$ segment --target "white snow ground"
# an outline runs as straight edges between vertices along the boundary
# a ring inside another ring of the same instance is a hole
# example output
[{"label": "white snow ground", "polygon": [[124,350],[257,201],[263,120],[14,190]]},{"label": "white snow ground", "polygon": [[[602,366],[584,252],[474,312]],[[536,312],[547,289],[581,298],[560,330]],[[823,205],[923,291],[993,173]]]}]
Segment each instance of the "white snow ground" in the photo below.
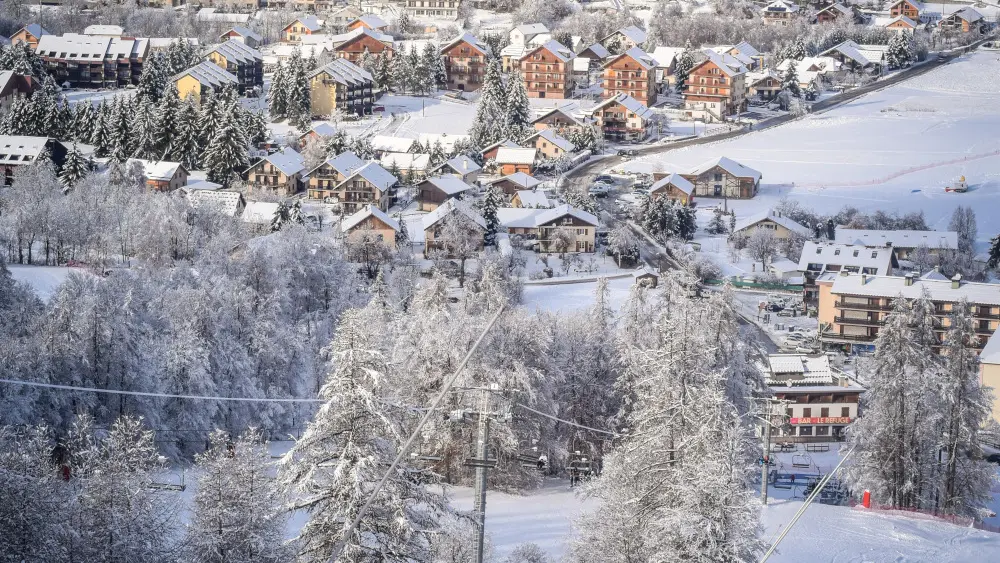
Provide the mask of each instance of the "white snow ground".
[{"label": "white snow ground", "polygon": [[[1000,128],[1000,59],[996,52],[983,51],[968,55],[928,73],[822,113],[814,114],[789,124],[733,139],[633,160],[623,166],[626,170],[681,172],[717,156],[727,156],[763,172],[762,190],[753,201],[728,202],[742,216],[762,211],[786,197],[819,211],[833,212],[848,204],[861,209],[906,212],[923,210],[931,228],[945,229],[955,206],[970,205],[978,212],[980,242],[986,241],[1000,230],[1000,147],[997,143],[997,132]],[[971,190],[966,194],[945,193],[943,187],[965,174]],[[701,198],[699,206],[713,206],[714,200]]]},{"label": "white snow ground", "polygon": [[59,286],[64,282],[71,272],[81,273],[85,271],[75,268],[52,266],[35,266],[8,264],[7,267],[14,279],[26,283],[33,288],[37,295],[43,300],[48,301],[56,292]]}]

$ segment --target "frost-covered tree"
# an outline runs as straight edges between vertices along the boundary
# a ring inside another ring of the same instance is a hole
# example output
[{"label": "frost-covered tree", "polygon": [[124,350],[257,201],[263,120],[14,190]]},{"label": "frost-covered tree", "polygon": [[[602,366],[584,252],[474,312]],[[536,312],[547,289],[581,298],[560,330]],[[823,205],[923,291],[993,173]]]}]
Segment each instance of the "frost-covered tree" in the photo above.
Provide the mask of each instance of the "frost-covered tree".
[{"label": "frost-covered tree", "polygon": [[507,84],[507,95],[504,107],[505,111],[504,137],[519,142],[523,140],[534,132],[532,124],[532,112],[527,92],[523,78],[519,72],[515,72],[508,77]]},{"label": "frost-covered tree", "polygon": [[991,269],[996,269],[999,264],[1000,266],[1000,234],[991,238],[990,247],[988,254],[987,267]]},{"label": "frost-covered tree", "polygon": [[230,183],[238,179],[240,173],[249,166],[249,154],[239,124],[228,121],[215,134],[202,155],[202,164],[208,172],[208,180],[228,185]]},{"label": "frost-covered tree", "polygon": [[886,65],[891,69],[903,68],[909,65],[915,59],[914,55],[912,41],[908,33],[895,33],[889,41],[885,56],[886,58]]},{"label": "frost-covered tree", "polygon": [[467,264],[469,260],[474,258],[483,246],[484,242],[484,230],[470,217],[471,211],[467,213],[456,208],[442,219],[442,223],[439,233],[435,237],[435,242],[439,247],[440,258],[457,260],[459,265],[458,279],[460,287],[464,287],[467,271]]},{"label": "frost-covered tree", "polygon": [[487,64],[476,112],[476,117],[470,130],[470,134],[473,144],[480,147],[486,147],[504,139],[506,132],[506,92],[499,60],[490,60]]},{"label": "frost-covered tree", "polygon": [[286,69],[280,60],[273,73],[271,83],[267,95],[267,99],[270,113],[273,119],[285,116],[288,110]]},{"label": "frost-covered tree", "polygon": [[493,247],[496,243],[496,234],[501,231],[502,227],[498,218],[497,210],[506,205],[506,199],[502,191],[492,185],[487,188],[482,207],[482,215],[486,222],[486,231],[484,235],[484,245]]},{"label": "frost-covered tree", "polygon": [[746,249],[750,257],[761,264],[761,271],[765,271],[769,260],[775,255],[778,249],[778,240],[772,231],[760,228],[756,228],[748,237],[746,243]]},{"label": "frost-covered tree", "polygon": [[640,255],[638,239],[627,225],[623,224],[619,224],[609,233],[607,250],[609,254],[614,256],[619,267],[622,267],[623,261],[623,257],[626,264],[631,264],[638,260]]},{"label": "frost-covered tree", "polygon": [[685,47],[685,49],[678,58],[674,72],[676,79],[676,90],[684,93],[689,75],[695,64],[694,54],[689,43]]},{"label": "frost-covered tree", "polygon": [[955,209],[952,215],[949,225],[949,230],[958,233],[958,251],[968,253],[973,252],[978,233],[977,223],[975,211],[970,206],[960,206]]},{"label": "frost-covered tree", "polygon": [[522,543],[515,547],[507,557],[504,563],[552,563],[552,560],[545,551],[540,548],[536,543]]},{"label": "frost-covered tree", "polygon": [[155,111],[155,117],[152,126],[152,134],[154,145],[152,152],[154,160],[168,159],[172,152],[174,147],[179,145],[178,141],[181,136],[183,113],[183,103],[180,98],[175,84],[171,84],[163,93],[159,105]]},{"label": "frost-covered tree", "polygon": [[85,176],[90,169],[90,163],[81,153],[75,141],[70,150],[67,152],[66,159],[59,174],[59,180],[65,188],[71,188],[81,179]]},{"label": "frost-covered tree", "polygon": [[201,158],[200,129],[200,113],[198,107],[192,97],[188,97],[183,103],[179,113],[176,136],[170,139],[169,152],[169,160],[182,163],[187,169],[192,170],[198,167]]},{"label": "frost-covered tree", "polygon": [[790,95],[797,98],[801,96],[801,89],[797,72],[797,61],[791,61],[782,76],[782,91],[786,92]]},{"label": "frost-covered tree", "polygon": [[728,231],[725,220],[725,215],[721,208],[716,207],[711,220],[705,230],[710,234],[726,234]]},{"label": "frost-covered tree", "polygon": [[218,430],[210,434],[210,449],[196,458],[200,475],[194,501],[192,521],[186,535],[186,553],[191,562],[220,563],[235,561],[251,563],[278,563],[293,557],[284,543],[285,521],[281,499],[274,479],[269,476],[270,456],[258,430],[250,429],[233,441],[224,431]]},{"label": "frost-covered tree", "polygon": [[[282,460],[282,479],[296,499],[293,507],[309,512],[309,519],[299,534],[300,556],[304,561],[328,561],[375,484],[381,479],[403,438],[403,408],[393,406],[392,392],[396,384],[381,348],[384,341],[376,306],[344,313],[331,348],[333,368],[320,393],[323,403],[301,438]],[[429,534],[436,529],[439,515],[449,511],[443,497],[431,492],[405,463],[390,478],[356,530],[348,537],[339,561],[363,562],[376,560],[403,563],[429,560],[431,546]]]},{"label": "frost-covered tree", "polygon": [[137,88],[137,95],[148,100],[152,103],[158,102],[163,95],[167,87],[171,75],[168,75],[166,66],[168,61],[165,55],[160,52],[152,52],[144,61],[142,67],[142,71]]}]

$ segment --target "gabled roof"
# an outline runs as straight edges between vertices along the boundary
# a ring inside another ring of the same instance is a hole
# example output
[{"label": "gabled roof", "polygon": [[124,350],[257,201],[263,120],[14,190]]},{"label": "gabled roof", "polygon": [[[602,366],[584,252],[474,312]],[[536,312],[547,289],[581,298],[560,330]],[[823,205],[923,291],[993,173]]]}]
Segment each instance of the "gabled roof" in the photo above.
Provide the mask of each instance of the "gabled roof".
[{"label": "gabled roof", "polygon": [[429,165],[430,159],[430,155],[425,153],[412,153],[388,152],[383,154],[380,160],[380,164],[387,169],[392,168],[394,164],[399,170],[415,170],[422,171],[426,170]]},{"label": "gabled roof", "polygon": [[602,66],[606,67],[612,64],[619,59],[626,56],[631,58],[637,62],[642,68],[644,70],[651,70],[656,64],[654,58],[638,47],[633,47],[624,52],[619,55],[615,56],[604,62]]},{"label": "gabled roof", "polygon": [[322,26],[318,18],[314,15],[311,15],[298,18],[286,26],[286,28],[292,25],[297,22],[301,24],[306,28],[312,32],[320,30]]},{"label": "gabled roof", "polygon": [[532,120],[532,124],[538,123],[551,115],[555,113],[560,113],[574,123],[581,125],[583,124],[579,119],[571,114],[570,111],[579,109],[579,105],[575,103],[567,103],[567,104],[549,109],[545,110],[534,119]]},{"label": "gabled roof", "polygon": [[148,179],[158,181],[170,181],[179,170],[184,170],[184,167],[179,162],[161,161],[153,161],[135,158],[126,160],[126,166],[134,163],[138,163],[142,166],[144,176]]},{"label": "gabled roof", "polygon": [[745,73],[746,69],[742,65],[742,63],[730,55],[722,54],[710,49],[704,49],[703,52],[706,56],[706,60],[695,65],[692,70],[710,62],[714,64],[722,72],[730,77]]},{"label": "gabled roof", "polygon": [[888,27],[898,22],[902,22],[907,26],[911,28],[916,28],[918,24],[910,18],[906,16],[901,15],[896,17],[895,17],[885,24],[885,27]]},{"label": "gabled roof", "polygon": [[541,50],[546,50],[553,54],[558,59],[562,62],[568,62],[576,56],[569,48],[554,40],[551,40],[524,53],[520,58],[522,60],[531,55],[536,51]]},{"label": "gabled roof", "polygon": [[264,60],[262,54],[257,50],[251,47],[245,43],[234,38],[231,38],[225,42],[218,44],[208,50],[205,55],[217,52],[228,60],[240,63],[253,63]]},{"label": "gabled roof", "polygon": [[191,76],[203,86],[213,88],[220,88],[228,84],[237,85],[239,81],[236,76],[231,74],[214,63],[206,60],[190,68],[185,70],[171,78],[172,83],[186,76]]},{"label": "gabled roof", "polygon": [[592,225],[596,227],[600,225],[598,218],[594,215],[581,209],[573,207],[567,204],[564,204],[554,208],[542,211],[536,218],[536,224],[540,226],[553,222],[565,216],[571,216]]},{"label": "gabled roof", "polygon": [[974,23],[983,19],[983,15],[973,8],[966,6],[950,15],[949,18],[955,18],[963,20],[969,23]]},{"label": "gabled roof", "polygon": [[490,184],[497,183],[505,180],[522,187],[525,189],[531,189],[542,183],[542,182],[527,174],[522,172],[517,172],[492,181]]},{"label": "gabled roof", "polygon": [[227,34],[233,32],[243,37],[255,40],[255,41],[259,42],[263,41],[262,36],[251,29],[247,27],[243,26],[233,26],[230,30],[226,32]]},{"label": "gabled roof", "polygon": [[540,137],[564,151],[569,152],[573,152],[576,148],[573,143],[559,135],[553,129],[543,129],[533,134],[526,139],[525,140],[526,143],[538,137]]},{"label": "gabled roof", "polygon": [[674,62],[685,50],[684,48],[659,46],[655,48],[651,56],[655,62],[656,66],[666,68],[671,66]]},{"label": "gabled roof", "polygon": [[328,122],[320,122],[313,126],[308,132],[299,137],[304,137],[310,133],[313,133],[319,136],[331,136],[337,133],[337,128]]},{"label": "gabled roof", "polygon": [[835,381],[829,358],[826,354],[811,355],[797,354],[773,354],[768,356],[769,369],[765,379],[768,385],[786,386],[789,382],[795,385],[834,385]]},{"label": "gabled roof", "polygon": [[551,209],[517,208],[501,208],[497,210],[498,219],[501,225],[508,228],[537,228],[551,223],[565,216],[571,216],[596,227],[599,223],[597,217],[585,211],[564,204]]},{"label": "gabled roof", "polygon": [[519,190],[516,192],[516,196],[519,200],[522,208],[531,208],[540,209],[551,208],[552,206],[544,191],[535,189],[531,190]]},{"label": "gabled roof", "polygon": [[371,83],[373,79],[371,74],[365,70],[344,58],[335,58],[330,62],[323,66],[309,73],[308,78],[311,79],[322,74],[325,74],[338,83],[346,86],[350,85]]},{"label": "gabled roof", "polygon": [[335,50],[339,50],[353,42],[360,37],[367,36],[387,45],[391,46],[394,40],[392,36],[374,31],[365,27],[360,27],[349,32],[333,36],[332,40],[335,46]]},{"label": "gabled roof", "polygon": [[363,178],[384,193],[387,191],[398,182],[397,178],[384,169],[379,163],[373,162],[369,162],[356,170],[351,174],[347,175],[347,178],[339,185],[342,185],[357,177]]},{"label": "gabled roof", "polygon": [[305,165],[305,161],[303,156],[291,148],[285,147],[279,151],[271,154],[261,159],[250,168],[252,169],[262,162],[268,162],[288,177],[295,174],[304,172]]},{"label": "gabled roof", "polygon": [[466,32],[461,34],[457,37],[442,47],[439,51],[443,52],[457,44],[462,42],[466,43],[475,49],[479,51],[482,55],[486,56],[489,48],[486,44],[478,39],[470,33]]},{"label": "gabled roof", "polygon": [[374,217],[382,222],[396,231],[400,230],[399,223],[390,217],[376,206],[372,205],[367,205],[350,216],[344,219],[341,224],[341,231],[346,233],[369,217]]},{"label": "gabled roof", "polygon": [[466,203],[453,199],[448,199],[434,210],[423,217],[422,224],[425,231],[429,229],[453,212],[457,212],[461,213],[480,227],[485,230],[487,227],[485,219],[473,210]]},{"label": "gabled roof", "polygon": [[759,51],[746,41],[742,41],[733,47],[743,54],[749,57],[758,57],[762,54]]},{"label": "gabled roof", "polygon": [[800,9],[798,5],[782,0],[776,0],[768,5],[762,10],[766,13],[786,12],[795,13]]},{"label": "gabled roof", "polygon": [[747,217],[740,221],[735,225],[734,232],[738,232],[765,221],[771,221],[791,231],[799,234],[805,237],[809,237],[812,234],[810,229],[782,214],[770,209]]},{"label": "gabled roof", "polygon": [[594,113],[616,103],[621,105],[631,112],[644,119],[651,117],[654,112],[646,106],[631,96],[623,93],[620,93],[613,97],[603,101],[592,108],[589,113]]},{"label": "gabled roof", "polygon": [[447,195],[452,196],[474,189],[474,187],[455,176],[449,175],[441,176],[426,178],[420,184],[429,183]]},{"label": "gabled roof", "polygon": [[191,204],[194,208],[214,211],[230,217],[235,217],[239,210],[239,206],[242,201],[242,196],[239,192],[231,191],[216,191],[215,190],[198,190],[189,192],[188,198]]},{"label": "gabled roof", "polygon": [[842,15],[847,16],[853,16],[854,14],[853,10],[849,7],[843,4],[838,2],[830,5],[818,11],[818,13],[829,12],[836,12]]},{"label": "gabled roof", "polygon": [[891,8],[902,3],[906,3],[911,5],[919,11],[923,11],[925,8],[924,4],[918,1],[914,0],[897,0],[888,7]]},{"label": "gabled roof", "polygon": [[378,151],[391,152],[408,152],[413,145],[415,139],[409,138],[380,135],[374,135],[370,140],[373,148]]},{"label": "gabled roof", "polygon": [[851,40],[847,40],[821,53],[820,56],[829,56],[829,54],[836,52],[864,66],[875,64],[880,64],[884,58],[885,51],[888,46],[864,45],[860,45]]},{"label": "gabled roof", "polygon": [[537,153],[537,149],[533,148],[507,147],[499,147],[495,161],[500,164],[534,164]]},{"label": "gabled roof", "polygon": [[364,14],[348,24],[353,25],[354,23],[359,22],[368,27],[374,29],[376,29],[388,27],[388,23],[378,16],[370,13],[368,14]]},{"label": "gabled roof", "polygon": [[587,51],[591,52],[598,58],[603,60],[612,55],[604,46],[599,43],[595,43],[580,51],[579,55]]},{"label": "gabled roof", "polygon": [[85,27],[84,35],[121,36],[124,34],[124,29],[119,26],[111,25],[96,24]]},{"label": "gabled roof", "polygon": [[527,24],[523,24],[519,25],[514,28],[522,33],[526,37],[543,33],[548,33],[549,29],[542,23],[531,23]]},{"label": "gabled roof", "polygon": [[647,191],[650,194],[668,185],[670,185],[682,192],[688,195],[692,194],[694,190],[694,185],[689,181],[677,173],[673,173],[653,183]]},{"label": "gabled roof", "polygon": [[958,249],[958,233],[953,231],[886,230],[849,229],[837,227],[835,231],[835,241],[839,243],[848,244],[858,243],[870,246],[888,246],[907,248],[915,248],[926,245],[929,249]]},{"label": "gabled roof", "polygon": [[768,68],[760,71],[752,71],[747,73],[747,86],[752,87],[764,80],[771,78],[780,81],[782,78],[780,74],[774,69]]},{"label": "gabled roof", "polygon": [[24,25],[21,29],[26,31],[31,35],[37,38],[40,38],[45,35],[50,35],[40,24],[34,23]]},{"label": "gabled roof", "polygon": [[644,44],[647,38],[647,33],[639,27],[632,25],[630,25],[617,30],[601,40],[602,43],[617,34],[620,34],[638,44]]},{"label": "gabled roof", "polygon": [[760,172],[741,164],[726,157],[718,157],[718,158],[707,161],[698,166],[689,175],[699,175],[718,166],[734,177],[743,178],[753,178],[755,182],[759,181],[762,176]]},{"label": "gabled roof", "polygon": [[440,164],[432,169],[433,172],[438,172],[445,168],[449,168],[462,175],[479,171],[482,168],[476,162],[466,155],[458,155],[445,162]]},{"label": "gabled roof", "polygon": [[920,279],[927,280],[933,280],[942,281],[949,280],[949,278],[943,274],[936,268],[931,270],[920,276]]},{"label": "gabled roof", "polygon": [[808,271],[810,263],[822,265],[820,272],[827,271],[830,266],[857,268],[876,268],[876,275],[888,275],[891,271],[894,254],[890,248],[837,243],[833,242],[819,242],[807,241],[803,247],[798,265],[798,271]]},{"label": "gabled roof", "polygon": [[310,174],[323,165],[327,165],[342,175],[349,176],[356,170],[364,166],[366,162],[359,158],[356,154],[351,151],[346,151],[338,155],[325,161],[324,163],[309,171]]},{"label": "gabled roof", "polygon": [[516,148],[520,146],[515,143],[507,139],[504,139],[486,147],[482,149],[481,154],[488,152],[493,149],[501,147],[509,147]]}]

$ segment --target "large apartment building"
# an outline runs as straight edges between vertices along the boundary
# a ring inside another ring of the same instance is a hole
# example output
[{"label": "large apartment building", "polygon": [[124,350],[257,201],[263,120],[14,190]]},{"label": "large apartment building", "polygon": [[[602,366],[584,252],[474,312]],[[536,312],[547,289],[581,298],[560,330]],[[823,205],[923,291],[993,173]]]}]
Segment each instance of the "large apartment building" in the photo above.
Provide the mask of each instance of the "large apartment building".
[{"label": "large apartment building", "polygon": [[59,84],[67,83],[74,88],[124,88],[131,85],[137,85],[142,72],[142,66],[149,50],[149,40],[145,38],[116,38],[104,36],[92,36],[72,33],[61,35],[44,35],[40,38],[36,47],[36,52],[45,63],[47,70]]},{"label": "large apartment building", "polygon": [[1000,285],[994,284],[964,282],[959,274],[950,280],[933,270],[919,278],[910,273],[906,276],[880,276],[842,272],[838,274],[828,274],[816,280],[819,291],[818,307],[819,339],[827,347],[844,349],[848,351],[872,351],[879,332],[894,305],[894,300],[901,297],[910,300],[920,298],[926,291],[935,308],[935,332],[939,343],[943,342],[944,337],[950,323],[949,317],[963,299],[968,302],[980,340],[980,349],[985,345],[1000,323]]},{"label": "large apartment building", "polygon": [[460,0],[405,0],[405,6],[407,13],[418,18],[431,19],[449,19],[454,20],[458,18],[458,11]]},{"label": "large apartment building", "polygon": [[700,118],[709,121],[721,121],[727,117],[744,111],[746,106],[746,70],[734,57],[717,53],[711,50],[704,50],[707,59],[696,65],[691,71],[685,86],[684,98],[685,102],[684,109],[687,115],[696,119]]},{"label": "large apartment building", "polygon": [[520,60],[519,66],[529,97],[534,98],[544,98],[565,99],[571,97],[573,88],[572,63],[574,56],[573,51],[556,41],[552,40],[527,52]]},{"label": "large apartment building", "polygon": [[233,38],[214,46],[206,54],[207,59],[237,78],[238,89],[241,94],[246,94],[254,89],[263,87],[263,59],[262,54],[242,41]]},{"label": "large apartment building", "polygon": [[316,116],[331,116],[338,110],[348,114],[361,116],[370,114],[374,102],[373,81],[371,74],[346,59],[338,58],[309,74],[311,107],[312,114]]},{"label": "large apartment building", "polygon": [[603,67],[602,76],[603,98],[613,98],[618,94],[626,94],[645,105],[650,106],[656,102],[655,62],[652,57],[636,46],[623,53],[608,60]]},{"label": "large apartment building", "polygon": [[445,64],[447,79],[447,89],[462,91],[475,91],[482,87],[486,67],[488,47],[471,34],[464,33],[443,47],[440,52]]}]

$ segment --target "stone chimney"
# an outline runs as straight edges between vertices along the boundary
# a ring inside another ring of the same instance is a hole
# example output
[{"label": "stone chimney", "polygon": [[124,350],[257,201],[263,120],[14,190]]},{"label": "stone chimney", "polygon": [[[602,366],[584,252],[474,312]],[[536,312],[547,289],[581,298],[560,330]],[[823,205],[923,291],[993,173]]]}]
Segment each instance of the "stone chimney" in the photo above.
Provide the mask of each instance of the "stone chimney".
[{"label": "stone chimney", "polygon": [[911,273],[907,273],[905,276],[905,286],[912,286],[913,284],[914,279],[914,275],[911,271]]},{"label": "stone chimney", "polygon": [[961,274],[955,274],[951,281],[951,285],[952,289],[959,289],[961,285],[961,282],[962,278]]}]

